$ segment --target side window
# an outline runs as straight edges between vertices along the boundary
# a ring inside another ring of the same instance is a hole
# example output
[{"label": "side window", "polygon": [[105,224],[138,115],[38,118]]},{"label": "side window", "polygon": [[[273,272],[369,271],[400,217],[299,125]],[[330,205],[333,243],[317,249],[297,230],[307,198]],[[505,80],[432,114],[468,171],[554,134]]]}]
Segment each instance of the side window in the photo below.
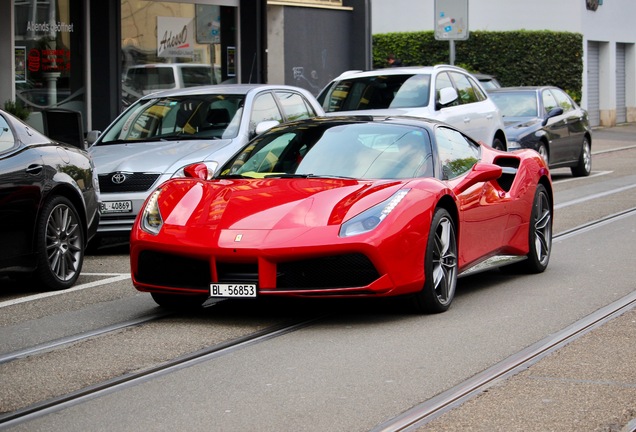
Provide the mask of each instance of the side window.
[{"label": "side window", "polygon": [[466,75],[456,72],[450,72],[452,78],[456,86],[459,97],[460,103],[463,104],[473,103],[478,101],[475,91],[468,78]]},{"label": "side window", "polygon": [[439,91],[444,88],[449,87],[453,87],[452,81],[446,72],[442,72],[444,73],[439,73],[436,78],[436,80],[435,89],[437,98],[439,98]]},{"label": "side window", "polygon": [[469,76],[469,80],[473,88],[474,93],[477,100],[478,101],[482,101],[486,99],[487,98],[485,94],[484,94],[475,80],[470,77]]},{"label": "side window", "polygon": [[12,131],[4,117],[0,115],[0,153],[10,149],[14,146],[15,142],[14,136]]},{"label": "side window", "polygon": [[570,98],[564,91],[557,89],[552,89],[552,93],[553,93],[557,101],[558,105],[559,106],[563,108],[564,112],[567,112],[573,110],[573,104]]},{"label": "side window", "polygon": [[[437,75],[435,85],[435,102],[439,101],[440,97],[440,90],[444,88],[453,87],[453,84],[447,72],[442,72]],[[455,106],[459,104],[459,99],[453,102],[450,106]]]},{"label": "side window", "polygon": [[548,90],[543,90],[542,95],[543,103],[545,111],[542,115],[545,115],[551,111],[553,109],[558,106],[558,104],[552,93]]},{"label": "side window", "polygon": [[461,175],[471,169],[474,164],[478,161],[479,155],[479,147],[459,132],[445,127],[438,127],[435,132],[438,154],[441,163],[443,179],[451,179]]},{"label": "side window", "polygon": [[258,124],[264,121],[273,120],[281,122],[283,121],[282,116],[271,93],[266,93],[259,95],[255,98],[250,117],[250,132],[253,132]]},{"label": "side window", "polygon": [[275,93],[282,106],[284,114],[289,121],[309,118],[315,116],[315,112],[309,106],[309,105],[301,95],[296,93],[279,91]]}]

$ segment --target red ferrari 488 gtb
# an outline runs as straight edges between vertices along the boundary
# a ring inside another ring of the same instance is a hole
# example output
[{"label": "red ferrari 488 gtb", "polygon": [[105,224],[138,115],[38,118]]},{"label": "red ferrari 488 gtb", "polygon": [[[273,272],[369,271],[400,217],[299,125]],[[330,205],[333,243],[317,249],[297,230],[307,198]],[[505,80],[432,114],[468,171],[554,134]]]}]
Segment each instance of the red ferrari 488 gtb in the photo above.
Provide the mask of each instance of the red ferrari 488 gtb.
[{"label": "red ferrari 488 gtb", "polygon": [[324,297],[364,297],[409,296],[418,312],[444,312],[452,304],[458,276],[502,264],[515,271],[535,273],[544,271],[548,265],[552,241],[553,194],[549,170],[540,155],[532,149],[506,153],[476,142],[450,125],[417,118],[354,116],[314,118],[280,125],[255,138],[215,173],[209,172],[205,164],[193,164],[185,168],[186,178],[175,178],[164,183],[150,195],[137,218],[131,234],[131,266],[133,283],[138,290],[149,292],[160,306],[171,307],[201,306],[209,297],[248,298],[271,296]]}]

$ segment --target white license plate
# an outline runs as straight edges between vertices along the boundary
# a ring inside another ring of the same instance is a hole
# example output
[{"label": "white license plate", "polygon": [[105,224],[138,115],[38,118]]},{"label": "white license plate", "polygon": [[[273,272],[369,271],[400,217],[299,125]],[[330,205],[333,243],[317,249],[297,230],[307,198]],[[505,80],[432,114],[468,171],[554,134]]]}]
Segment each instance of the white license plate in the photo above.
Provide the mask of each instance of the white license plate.
[{"label": "white license plate", "polygon": [[255,284],[210,284],[210,297],[223,297],[246,298],[251,298],[256,297],[256,292],[257,292]]},{"label": "white license plate", "polygon": [[100,203],[100,211],[102,214],[117,213],[129,213],[133,211],[132,201],[106,201]]}]

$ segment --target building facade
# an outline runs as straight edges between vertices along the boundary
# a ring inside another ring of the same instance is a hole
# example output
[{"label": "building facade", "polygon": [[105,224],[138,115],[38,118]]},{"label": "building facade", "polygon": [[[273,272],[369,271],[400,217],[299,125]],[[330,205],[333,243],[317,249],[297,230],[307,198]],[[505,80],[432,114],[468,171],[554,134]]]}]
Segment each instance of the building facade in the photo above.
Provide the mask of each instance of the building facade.
[{"label": "building facade", "polygon": [[[468,31],[483,30],[487,31],[538,30],[569,31],[582,34],[584,43],[582,104],[588,111],[593,125],[610,126],[625,122],[636,122],[636,26],[632,23],[636,13],[636,2],[632,0],[536,0],[532,2],[517,0],[468,0]],[[435,0],[372,0],[372,30],[374,34],[391,32],[432,31],[435,27]]]},{"label": "building facade", "polygon": [[[276,83],[298,85],[316,93],[334,76],[346,69],[368,68],[371,62],[370,0],[170,0],[3,0],[0,4],[0,50],[11,55],[0,56],[0,105],[9,100],[21,102],[32,110],[29,123],[46,133],[42,113],[56,108],[80,113],[85,130],[102,130],[132,101],[150,91],[184,85],[183,81],[197,82]],[[185,64],[203,66],[210,72],[204,76],[175,76],[172,84],[160,65]]]}]

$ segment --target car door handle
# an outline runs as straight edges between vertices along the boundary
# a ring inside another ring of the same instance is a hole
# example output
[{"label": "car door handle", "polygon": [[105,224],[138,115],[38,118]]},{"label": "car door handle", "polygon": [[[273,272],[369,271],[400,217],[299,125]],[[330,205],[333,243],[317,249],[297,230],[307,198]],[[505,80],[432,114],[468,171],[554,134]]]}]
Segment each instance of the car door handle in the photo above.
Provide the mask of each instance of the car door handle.
[{"label": "car door handle", "polygon": [[26,168],[26,172],[29,174],[36,175],[42,172],[43,166],[41,165],[32,164],[34,165],[30,165]]},{"label": "car door handle", "polygon": [[470,123],[471,119],[470,117],[466,117],[463,119],[464,123]]},{"label": "car door handle", "polygon": [[486,118],[489,120],[493,119],[493,114],[488,114],[487,113]]}]

